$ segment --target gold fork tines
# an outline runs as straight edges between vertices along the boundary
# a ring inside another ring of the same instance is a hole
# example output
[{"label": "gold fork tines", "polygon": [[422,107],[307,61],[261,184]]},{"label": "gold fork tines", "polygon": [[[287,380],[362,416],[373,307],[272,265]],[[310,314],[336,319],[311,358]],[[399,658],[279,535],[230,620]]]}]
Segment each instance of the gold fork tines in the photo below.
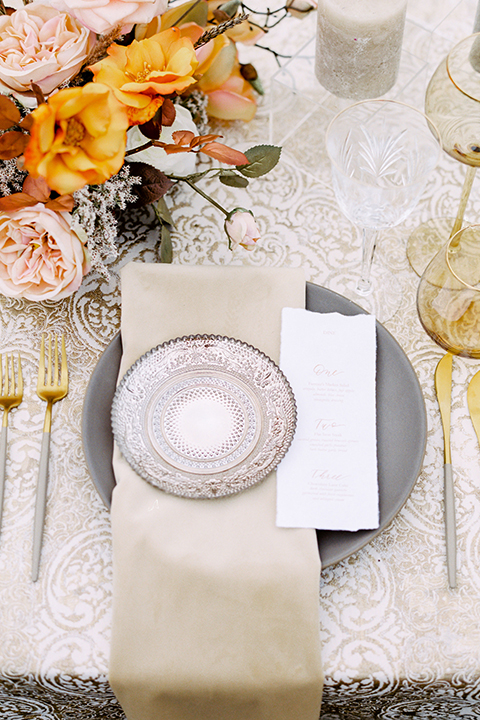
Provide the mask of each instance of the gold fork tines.
[{"label": "gold fork tines", "polygon": [[59,362],[58,339],[56,335],[53,342],[50,334],[46,343],[42,335],[37,386],[37,395],[47,403],[44,422],[35,510],[33,550],[33,565],[32,578],[34,583],[38,578],[45,515],[48,473],[48,465],[52,416],[52,407],[55,402],[64,398],[68,392],[68,371],[64,335],[61,336],[61,358]]},{"label": "gold fork tines", "polygon": [[43,400],[47,402],[43,432],[50,432],[51,424],[52,404],[63,398],[68,394],[68,374],[64,335],[61,336],[61,367],[59,363],[58,340],[55,335],[53,351],[52,353],[52,336],[49,334],[47,343],[45,343],[45,336],[42,335],[37,386],[37,395]]},{"label": "gold fork tines", "polygon": [[0,529],[1,527],[6,468],[7,442],[8,414],[11,409],[18,406],[21,402],[23,397],[23,382],[20,357],[18,352],[18,361],[17,380],[15,380],[15,375],[14,358],[13,353],[5,356],[5,365],[1,353],[0,356],[0,407],[3,408],[3,416],[2,427],[0,435]]}]

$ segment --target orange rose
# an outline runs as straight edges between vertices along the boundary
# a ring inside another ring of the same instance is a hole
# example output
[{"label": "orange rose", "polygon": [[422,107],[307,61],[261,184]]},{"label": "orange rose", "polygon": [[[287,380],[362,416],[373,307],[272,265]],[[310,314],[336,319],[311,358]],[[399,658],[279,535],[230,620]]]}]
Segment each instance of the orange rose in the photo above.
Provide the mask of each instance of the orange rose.
[{"label": "orange rose", "polygon": [[[198,81],[194,88],[205,93],[208,97],[207,113],[212,117],[227,120],[241,119],[249,122],[256,114],[256,99],[251,84],[241,76],[236,44],[229,36],[229,31],[216,37],[195,50],[198,65],[195,71]],[[150,37],[166,24],[179,19],[181,8],[193,7],[194,3],[190,2],[173,8],[160,17],[156,18],[149,24],[136,29],[139,37]],[[193,46],[206,30],[195,22],[187,22],[179,27],[181,37],[190,39]],[[253,36],[258,37],[248,24],[242,23],[232,29],[240,28],[237,36],[243,41],[252,40]],[[215,0],[216,4],[222,4]]]},{"label": "orange rose", "polygon": [[31,137],[24,156],[25,169],[35,178],[40,176],[45,178],[50,188],[61,194],[71,193],[87,184],[100,184],[119,171],[124,159],[128,121],[124,107],[117,101],[108,87],[100,84],[89,83],[82,87],[64,89],[52,95],[46,103],[42,104],[31,113],[34,121],[31,131]]},{"label": "orange rose", "polygon": [[[195,49],[196,57],[198,61],[198,65],[196,69],[196,74],[197,78],[201,78],[210,68],[215,61],[220,52],[227,48],[229,49],[224,51],[226,54],[217,65],[224,68],[224,79],[227,79],[233,68],[236,52],[235,45],[227,38],[225,34],[221,34],[198,48]],[[179,28],[182,37],[188,37],[194,46],[204,32],[204,29],[196,23],[187,23]],[[197,83],[196,88],[200,88],[204,90],[202,86]]]},{"label": "orange rose", "polygon": [[94,82],[102,83],[111,87],[117,99],[127,107],[130,125],[142,124],[148,121],[162,104],[165,97],[176,93],[180,94],[195,82],[193,75],[198,65],[192,41],[188,37],[181,38],[178,28],[172,28],[140,41],[133,40],[130,46],[124,47],[114,43],[108,49],[108,57],[89,68],[94,74]]}]

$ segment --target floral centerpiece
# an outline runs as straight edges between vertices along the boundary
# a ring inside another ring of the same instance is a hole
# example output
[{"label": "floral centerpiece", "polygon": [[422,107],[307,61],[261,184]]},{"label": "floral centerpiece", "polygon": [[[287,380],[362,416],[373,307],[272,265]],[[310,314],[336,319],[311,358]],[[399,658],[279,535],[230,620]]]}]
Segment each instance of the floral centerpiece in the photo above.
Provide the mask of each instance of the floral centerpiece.
[{"label": "floral centerpiece", "polygon": [[[208,131],[209,118],[250,121],[256,113],[256,94],[263,92],[254,67],[240,64],[237,43],[254,43],[268,31],[268,21],[277,15],[267,10],[265,24],[252,23],[239,0],[194,0],[168,7],[168,0],[56,0],[31,2],[16,9],[0,4],[0,294],[36,300],[64,298],[78,289],[85,274],[94,268],[108,275],[106,264],[118,255],[117,212],[129,207],[152,205],[159,223],[160,258],[164,263],[172,260],[171,230],[173,223],[164,197],[177,183],[184,183],[213,203],[224,216],[224,226],[229,246],[252,248],[260,236],[252,213],[246,208],[225,209],[197,185],[203,177],[215,175],[222,184],[242,188],[271,170],[279,160],[280,148],[260,144],[243,153],[219,142],[220,136]],[[306,0],[290,0],[281,8],[283,15],[309,12],[314,6]],[[198,171],[196,162],[199,155],[211,165]]]}]

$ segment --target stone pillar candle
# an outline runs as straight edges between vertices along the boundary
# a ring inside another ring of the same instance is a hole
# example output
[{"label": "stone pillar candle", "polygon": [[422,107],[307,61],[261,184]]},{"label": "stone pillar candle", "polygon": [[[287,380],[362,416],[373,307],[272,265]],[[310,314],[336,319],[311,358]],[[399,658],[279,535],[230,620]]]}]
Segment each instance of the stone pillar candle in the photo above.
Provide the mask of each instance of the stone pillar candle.
[{"label": "stone pillar candle", "polygon": [[320,83],[329,91],[339,97],[359,100],[383,96],[394,84],[397,77],[404,29],[407,0],[318,0],[318,29],[316,45],[316,75]]},{"label": "stone pillar candle", "polygon": [[480,32],[480,0],[479,0],[476,11],[475,19],[474,20],[474,24],[472,32],[476,33]]}]

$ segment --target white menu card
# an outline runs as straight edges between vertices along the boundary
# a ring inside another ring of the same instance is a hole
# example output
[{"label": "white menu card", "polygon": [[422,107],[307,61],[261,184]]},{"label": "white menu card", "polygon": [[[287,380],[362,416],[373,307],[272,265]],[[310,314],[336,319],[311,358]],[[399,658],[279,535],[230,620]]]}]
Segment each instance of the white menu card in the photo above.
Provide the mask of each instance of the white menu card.
[{"label": "white menu card", "polygon": [[376,373],[376,342],[375,319],[372,315],[343,316],[337,313],[323,314],[300,309],[284,308],[282,315],[282,328],[280,366],[292,387],[297,402],[297,429],[291,447],[277,469],[277,526],[352,531],[377,528],[379,524],[376,439],[375,377]]}]

